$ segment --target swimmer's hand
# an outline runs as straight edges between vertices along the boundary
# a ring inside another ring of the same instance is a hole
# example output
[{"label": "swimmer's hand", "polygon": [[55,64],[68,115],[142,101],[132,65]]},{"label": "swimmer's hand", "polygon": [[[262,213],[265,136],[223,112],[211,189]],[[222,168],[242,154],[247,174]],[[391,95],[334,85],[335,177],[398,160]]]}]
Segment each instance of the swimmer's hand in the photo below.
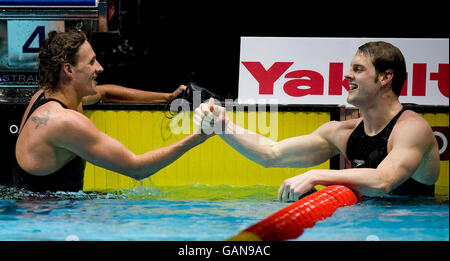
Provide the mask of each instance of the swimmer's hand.
[{"label": "swimmer's hand", "polygon": [[215,134],[220,134],[224,132],[225,128],[228,123],[228,119],[226,115],[226,111],[225,108],[214,104],[214,99],[210,97],[208,103],[202,103],[199,107],[195,109],[194,120],[193,120],[196,127],[204,134],[210,135]]},{"label": "swimmer's hand", "polygon": [[183,85],[180,85],[170,96],[169,101],[171,101],[178,97],[181,93],[187,89],[187,86]]},{"label": "swimmer's hand", "polygon": [[309,171],[294,177],[285,180],[279,189],[278,194],[278,199],[281,201],[296,201],[304,194],[314,189],[315,183],[315,179],[314,179],[316,175],[314,174],[318,170],[311,170]]}]

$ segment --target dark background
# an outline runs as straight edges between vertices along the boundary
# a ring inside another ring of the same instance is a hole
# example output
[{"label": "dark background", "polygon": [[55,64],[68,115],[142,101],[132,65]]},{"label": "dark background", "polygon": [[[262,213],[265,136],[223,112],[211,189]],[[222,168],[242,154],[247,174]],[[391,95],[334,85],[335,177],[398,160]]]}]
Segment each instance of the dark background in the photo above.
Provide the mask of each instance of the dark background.
[{"label": "dark background", "polygon": [[110,22],[110,30],[117,30],[121,34],[92,34],[91,42],[105,71],[99,79],[99,83],[112,83],[134,88],[153,91],[170,92],[181,84],[185,84],[190,80],[194,80],[200,85],[226,98],[237,98],[238,85],[240,36],[335,37],[418,37],[445,38],[449,37],[448,29],[447,6],[444,2],[423,1],[419,2],[377,1],[352,2],[346,1],[333,2],[327,1],[298,1],[294,2],[270,1],[228,3],[230,1],[210,1],[206,4],[197,2],[180,4],[175,2],[162,4],[158,1],[114,0],[116,12]]}]

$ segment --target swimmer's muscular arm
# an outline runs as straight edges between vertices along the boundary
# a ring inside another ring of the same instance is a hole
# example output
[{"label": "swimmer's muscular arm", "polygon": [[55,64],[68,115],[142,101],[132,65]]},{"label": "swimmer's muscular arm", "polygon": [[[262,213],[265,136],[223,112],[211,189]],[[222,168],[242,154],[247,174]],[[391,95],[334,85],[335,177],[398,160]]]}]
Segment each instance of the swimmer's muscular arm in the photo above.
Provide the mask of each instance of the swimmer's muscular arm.
[{"label": "swimmer's muscular arm", "polygon": [[[423,158],[428,151],[436,148],[435,139],[430,127],[424,121],[406,125],[398,126],[395,134],[391,137],[392,149],[387,156],[379,165],[376,169],[370,168],[358,168],[338,170],[328,170],[320,169],[312,170],[284,181],[279,190],[279,199],[285,199],[296,200],[301,195],[309,191],[316,185],[326,185],[339,184],[346,185],[362,195],[371,196],[381,196],[390,192],[415,173]],[[439,170],[428,170],[426,171],[439,173]]]},{"label": "swimmer's muscular arm", "polygon": [[125,87],[117,85],[109,84],[105,84],[96,86],[97,94],[89,96],[83,97],[83,105],[89,105],[94,104],[100,101],[112,103],[150,103],[157,104],[166,103],[170,101],[174,98],[178,96],[186,87],[183,85],[179,87],[172,93],[168,93],[145,91]]},{"label": "swimmer's muscular arm", "polygon": [[333,133],[337,126],[338,122],[330,122],[320,126],[317,130],[312,133],[307,135],[289,138],[276,142],[253,132],[242,128],[229,121],[226,125],[225,134],[218,134],[222,139],[239,152],[253,161],[265,167],[294,167],[299,168],[317,165],[324,162],[333,156],[339,153],[337,147],[323,134],[328,132]]},{"label": "swimmer's muscular arm", "polygon": [[64,148],[76,154],[95,165],[111,170],[136,179],[142,179],[152,175],[171,163],[177,159],[190,149],[201,143],[207,138],[206,135],[193,134],[168,146],[159,148],[137,156],[117,140],[98,130],[94,124],[86,117],[80,113],[74,112],[69,112],[63,123],[59,124],[59,130],[55,132],[52,144],[57,147]]}]

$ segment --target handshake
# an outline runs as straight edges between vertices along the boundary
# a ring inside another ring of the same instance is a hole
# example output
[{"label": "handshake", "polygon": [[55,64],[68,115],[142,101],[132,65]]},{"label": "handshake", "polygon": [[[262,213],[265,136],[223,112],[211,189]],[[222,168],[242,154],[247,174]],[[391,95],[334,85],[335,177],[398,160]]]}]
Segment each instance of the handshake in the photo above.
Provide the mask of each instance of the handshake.
[{"label": "handshake", "polygon": [[229,120],[226,114],[226,110],[225,108],[215,104],[214,98],[210,98],[207,103],[202,103],[195,109],[193,122],[194,124],[202,134],[210,135],[219,134],[224,134],[228,124],[229,124]]}]

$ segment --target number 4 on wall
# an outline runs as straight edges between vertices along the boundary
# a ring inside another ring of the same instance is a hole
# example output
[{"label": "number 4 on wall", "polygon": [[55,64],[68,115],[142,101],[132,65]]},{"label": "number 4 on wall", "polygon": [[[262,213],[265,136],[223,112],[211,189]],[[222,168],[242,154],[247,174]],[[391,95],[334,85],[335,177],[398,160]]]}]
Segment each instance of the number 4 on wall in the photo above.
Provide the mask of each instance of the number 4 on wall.
[{"label": "number 4 on wall", "polygon": [[[25,43],[22,48],[22,52],[25,53],[38,53],[40,48],[42,45],[45,39],[45,26],[37,26],[36,28],[30,36]],[[39,39],[39,45],[36,49],[36,47],[30,47],[31,44],[38,35]]]}]

